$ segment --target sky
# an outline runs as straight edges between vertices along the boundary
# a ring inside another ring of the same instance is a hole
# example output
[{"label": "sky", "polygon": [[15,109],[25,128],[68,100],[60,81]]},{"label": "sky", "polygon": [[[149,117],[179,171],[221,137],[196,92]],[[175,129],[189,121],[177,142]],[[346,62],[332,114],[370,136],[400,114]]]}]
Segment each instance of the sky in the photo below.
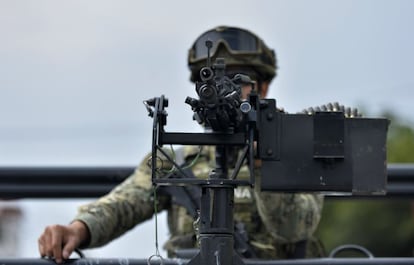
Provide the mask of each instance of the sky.
[{"label": "sky", "polygon": [[[412,99],[414,84],[412,69],[414,58],[413,10],[414,2],[407,0],[340,0],[336,1],[322,0],[205,1],[198,3],[190,0],[164,1],[157,0],[149,1],[55,1],[0,1],[0,166],[48,166],[71,165],[79,166],[110,165],[135,166],[150,149],[151,122],[141,101],[164,94],[169,99],[167,131],[191,131],[200,129],[193,121],[190,107],[183,102],[187,96],[195,96],[194,86],[189,82],[189,72],[187,68],[187,53],[194,40],[204,31],[220,25],[240,26],[254,32],[276,51],[278,63],[277,77],[271,84],[270,98],[276,98],[278,106],[291,113],[313,106],[334,102],[361,109],[368,116],[378,117],[384,110],[391,110],[407,123],[414,124]],[[22,246],[21,255],[32,256],[37,252],[36,239],[46,222],[69,222],[82,200],[47,201],[43,200],[22,200],[17,203],[26,212],[23,226],[30,232],[30,239]],[[101,256],[127,255],[125,245],[116,241],[120,246],[94,253]],[[128,252],[132,256],[153,254],[153,247],[142,246],[139,251]],[[133,242],[144,236],[153,238],[141,230],[127,237]],[[44,211],[57,207],[52,216],[44,219]],[[162,231],[163,239],[168,232]]]}]

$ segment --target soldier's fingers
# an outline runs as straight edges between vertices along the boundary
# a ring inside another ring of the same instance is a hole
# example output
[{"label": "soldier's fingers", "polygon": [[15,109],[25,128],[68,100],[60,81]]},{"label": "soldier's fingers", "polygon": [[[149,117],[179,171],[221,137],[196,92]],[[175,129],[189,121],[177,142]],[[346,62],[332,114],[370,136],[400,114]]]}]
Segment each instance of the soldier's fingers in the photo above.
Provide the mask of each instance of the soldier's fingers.
[{"label": "soldier's fingers", "polygon": [[38,243],[38,247],[39,253],[42,258],[46,256],[44,244],[43,237],[42,235],[40,238],[39,236]]},{"label": "soldier's fingers", "polygon": [[53,255],[53,253],[51,245],[51,234],[50,229],[48,226],[41,237],[42,253],[40,254],[44,257],[52,257]]},{"label": "soldier's fingers", "polygon": [[62,258],[62,246],[64,242],[63,241],[63,228],[59,226],[60,227],[57,226],[52,229],[51,238],[51,245],[54,259],[55,258],[56,263],[60,263],[63,261]]},{"label": "soldier's fingers", "polygon": [[63,259],[68,259],[72,253],[78,246],[78,245],[74,239],[71,239],[67,241],[63,248],[63,249],[62,253]]}]

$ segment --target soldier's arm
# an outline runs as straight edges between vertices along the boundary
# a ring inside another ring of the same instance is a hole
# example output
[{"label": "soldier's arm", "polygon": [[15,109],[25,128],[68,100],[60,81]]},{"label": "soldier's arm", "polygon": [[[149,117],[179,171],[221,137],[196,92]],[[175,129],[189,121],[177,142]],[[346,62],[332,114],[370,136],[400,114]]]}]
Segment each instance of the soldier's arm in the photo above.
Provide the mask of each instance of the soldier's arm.
[{"label": "soldier's arm", "polygon": [[[89,230],[90,238],[83,247],[95,247],[103,245],[118,237],[135,226],[135,225],[151,218],[154,213],[154,202],[150,171],[146,164],[148,157],[146,157],[134,173],[107,195],[92,203],[87,205],[81,206],[75,220],[83,222]],[[166,208],[168,198],[164,197],[158,197],[158,209],[162,209]]]}]

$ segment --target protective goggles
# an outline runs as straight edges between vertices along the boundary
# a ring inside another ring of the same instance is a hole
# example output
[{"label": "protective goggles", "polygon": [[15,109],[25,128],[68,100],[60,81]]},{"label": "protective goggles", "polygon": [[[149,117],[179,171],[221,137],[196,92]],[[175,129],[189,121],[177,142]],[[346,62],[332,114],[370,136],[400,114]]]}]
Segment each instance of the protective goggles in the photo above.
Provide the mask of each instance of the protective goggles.
[{"label": "protective goggles", "polygon": [[230,53],[256,53],[260,52],[259,41],[258,37],[251,33],[247,31],[236,28],[225,28],[221,30],[216,29],[208,31],[201,35],[195,42],[193,46],[193,60],[197,60],[199,59],[206,58],[208,50],[206,46],[206,41],[209,40],[213,42],[213,45],[210,51],[210,55],[213,56],[217,50],[220,43],[225,44]]}]

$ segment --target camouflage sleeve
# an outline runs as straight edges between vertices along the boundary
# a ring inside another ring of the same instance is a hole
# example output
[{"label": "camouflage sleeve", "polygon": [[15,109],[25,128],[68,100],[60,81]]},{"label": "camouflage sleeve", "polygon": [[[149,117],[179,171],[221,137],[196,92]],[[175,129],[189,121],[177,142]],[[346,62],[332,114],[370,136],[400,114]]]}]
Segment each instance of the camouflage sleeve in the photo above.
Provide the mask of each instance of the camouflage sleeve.
[{"label": "camouflage sleeve", "polygon": [[[118,237],[139,223],[151,218],[154,213],[154,204],[150,171],[146,164],[147,156],[140,165],[136,169],[132,175],[128,177],[125,181],[112,190],[109,194],[92,203],[80,207],[75,220],[79,220],[85,223],[89,229],[91,237],[89,243],[85,247],[91,248],[101,246]],[[158,209],[161,210],[167,208],[167,198],[158,198]]]},{"label": "camouflage sleeve", "polygon": [[323,201],[323,195],[310,193],[285,193],[259,192],[255,191],[255,195],[259,214],[267,230],[276,241],[283,243],[293,243],[311,238],[319,223],[321,216]]}]

